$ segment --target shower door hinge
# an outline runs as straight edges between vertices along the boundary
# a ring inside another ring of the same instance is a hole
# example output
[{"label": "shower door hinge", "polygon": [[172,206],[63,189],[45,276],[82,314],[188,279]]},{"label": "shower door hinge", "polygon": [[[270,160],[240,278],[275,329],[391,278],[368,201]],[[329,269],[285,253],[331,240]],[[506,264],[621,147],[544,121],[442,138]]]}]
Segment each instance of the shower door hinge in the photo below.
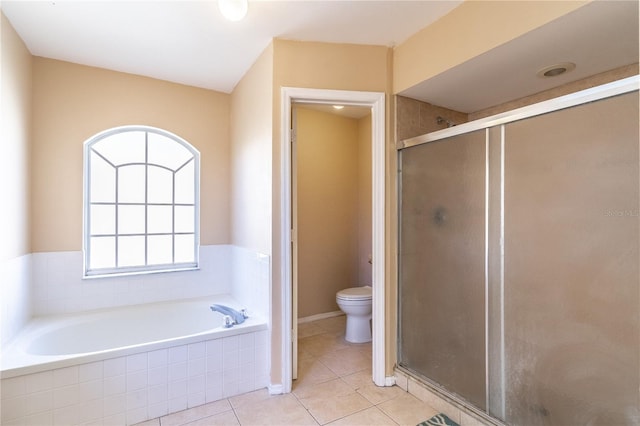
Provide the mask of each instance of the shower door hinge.
[{"label": "shower door hinge", "polygon": [[292,128],[291,130],[290,128],[290,135],[291,143],[295,143],[296,141],[296,130]]},{"label": "shower door hinge", "polygon": [[291,243],[295,243],[296,238],[295,237],[295,229],[291,229],[290,232],[290,241]]}]

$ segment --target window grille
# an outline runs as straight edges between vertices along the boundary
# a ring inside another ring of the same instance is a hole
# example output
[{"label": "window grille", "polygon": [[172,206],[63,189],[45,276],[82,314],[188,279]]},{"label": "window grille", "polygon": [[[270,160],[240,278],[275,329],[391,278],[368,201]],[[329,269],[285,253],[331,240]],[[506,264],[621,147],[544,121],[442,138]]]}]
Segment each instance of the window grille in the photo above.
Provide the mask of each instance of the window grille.
[{"label": "window grille", "polygon": [[199,227],[199,152],[186,141],[173,134],[157,128],[138,126],[128,126],[108,130],[97,135],[85,142],[84,155],[84,260],[85,276],[123,274],[194,269],[198,267]]}]

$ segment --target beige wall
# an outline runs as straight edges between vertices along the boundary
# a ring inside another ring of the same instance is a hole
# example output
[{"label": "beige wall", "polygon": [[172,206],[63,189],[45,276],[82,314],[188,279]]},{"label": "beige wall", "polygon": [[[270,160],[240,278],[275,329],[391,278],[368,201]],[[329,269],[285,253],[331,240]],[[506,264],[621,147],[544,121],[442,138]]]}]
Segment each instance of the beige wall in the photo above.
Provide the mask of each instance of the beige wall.
[{"label": "beige wall", "polygon": [[362,140],[367,136],[369,149],[371,144],[370,131],[361,137],[359,120],[297,106],[296,111],[296,174],[297,190],[294,202],[297,206],[298,300],[298,317],[302,318],[339,310],[335,300],[336,291],[369,283],[360,281],[360,268],[361,258],[369,266],[366,260],[369,252],[362,253],[361,249],[370,250],[370,245],[361,247],[360,236],[365,224],[369,224],[369,243],[371,238],[370,219],[361,216],[360,204],[363,190],[370,194],[371,176],[364,177],[369,182],[361,182],[361,164],[369,165],[371,157],[361,159],[361,149],[364,155],[371,150],[362,150]]},{"label": "beige wall", "polygon": [[32,57],[26,47],[4,15],[0,13],[1,41],[1,90],[2,96],[0,100],[0,141],[2,164],[0,168],[0,198],[2,206],[0,242],[0,262],[27,254],[31,251],[30,244],[30,192],[29,159],[31,147],[31,107],[32,85],[31,81],[32,69]]},{"label": "beige wall", "polygon": [[406,41],[395,48],[393,68],[393,88],[395,94],[400,92],[498,46],[516,38],[538,27],[585,5],[588,1],[481,1],[471,0],[464,3],[439,20],[415,34]]},{"label": "beige wall", "polygon": [[133,124],[154,126],[170,131],[187,140],[201,152],[201,245],[229,243],[229,95],[216,92],[118,72],[36,57],[34,61],[33,96],[32,210],[32,252],[73,251],[82,249],[82,202],[83,142],[98,132],[113,127]]},{"label": "beige wall", "polygon": [[232,232],[231,240],[234,245],[255,250],[267,254],[271,254],[271,225],[272,213],[271,184],[272,162],[271,158],[272,142],[273,45],[269,45],[235,88],[231,96],[231,219]]},{"label": "beige wall", "polygon": [[[282,288],[280,267],[281,262],[280,195],[281,188],[280,163],[280,146],[281,142],[280,129],[281,122],[280,111],[280,87],[295,87],[385,92],[390,100],[391,78],[391,50],[386,47],[288,41],[274,39],[273,111],[272,192],[272,293],[272,378],[274,383],[281,383],[282,371],[281,365],[282,327],[281,319],[283,306],[281,302]],[[387,129],[392,128],[387,121]],[[395,246],[391,245],[388,250]]]}]

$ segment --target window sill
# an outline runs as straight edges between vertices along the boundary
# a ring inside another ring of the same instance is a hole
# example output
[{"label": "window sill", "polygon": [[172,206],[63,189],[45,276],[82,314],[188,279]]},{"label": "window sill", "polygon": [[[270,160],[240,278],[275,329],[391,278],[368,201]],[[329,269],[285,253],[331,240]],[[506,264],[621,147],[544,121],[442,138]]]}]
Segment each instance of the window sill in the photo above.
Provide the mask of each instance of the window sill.
[{"label": "window sill", "polygon": [[94,272],[89,274],[85,273],[82,278],[88,280],[109,278],[113,278],[134,276],[156,274],[170,273],[190,271],[196,271],[201,269],[197,264],[196,266],[180,267],[171,268],[167,269],[145,270],[138,270],[110,272]]}]

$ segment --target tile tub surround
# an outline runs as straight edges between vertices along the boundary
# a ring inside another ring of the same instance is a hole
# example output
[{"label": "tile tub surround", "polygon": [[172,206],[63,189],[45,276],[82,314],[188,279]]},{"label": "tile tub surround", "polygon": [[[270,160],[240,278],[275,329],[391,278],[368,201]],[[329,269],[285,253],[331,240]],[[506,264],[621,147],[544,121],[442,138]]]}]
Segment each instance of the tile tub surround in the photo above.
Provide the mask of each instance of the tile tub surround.
[{"label": "tile tub surround", "polygon": [[230,328],[223,327],[223,314],[209,310],[212,304],[226,305],[238,310],[245,307],[228,295],[218,295],[185,300],[162,302],[81,313],[38,317],[32,319],[14,339],[2,348],[0,359],[0,377],[5,378],[34,373],[149,351],[267,329],[267,320],[259,315],[250,315],[243,323]]},{"label": "tile tub surround", "polygon": [[257,312],[266,317],[270,310],[270,284],[271,268],[269,256],[255,251],[235,246],[230,246],[231,256],[232,284],[231,294],[235,299],[243,302],[250,311]]},{"label": "tile tub surround", "polygon": [[3,345],[12,339],[29,320],[31,316],[32,295],[30,290],[32,255],[24,255],[0,262],[0,345]]},{"label": "tile tub surround", "polygon": [[200,270],[135,275],[115,277],[82,279],[83,255],[82,251],[36,253],[32,254],[32,282],[33,316],[68,313],[122,306],[150,303],[168,300],[185,299],[216,294],[230,294],[233,283],[233,272],[231,268],[231,246],[225,245],[200,246]]},{"label": "tile tub surround", "polygon": [[[142,364],[140,354],[132,354],[38,373],[3,379],[1,383],[0,424],[72,424],[75,419],[95,418],[82,423],[115,424],[134,423],[218,399],[268,386],[270,348],[267,330],[262,330],[242,335],[193,342],[170,348],[154,349],[147,353],[147,363],[145,368],[126,370],[131,355]],[[270,286],[269,273],[270,261],[268,256],[228,245],[200,246],[200,271],[194,271],[82,280],[82,252],[34,253],[2,265],[3,270],[13,271],[14,285],[3,285],[0,289],[0,299],[11,304],[13,310],[2,309],[3,345],[21,329],[32,316],[84,312],[98,309],[193,298],[223,293],[237,295],[252,294],[253,298],[245,305],[264,318],[268,312],[269,299],[259,300],[260,295],[268,293]],[[78,378],[68,383],[53,380],[68,371],[74,378],[76,369]],[[222,357],[213,349],[216,345],[235,354]],[[205,347],[204,356],[189,355],[196,352],[201,342]],[[13,324],[12,336],[5,339],[7,324]],[[238,266],[253,271],[249,276],[243,271],[234,271]],[[180,361],[185,352],[190,359]]]},{"label": "tile tub surround", "polygon": [[33,316],[69,313],[171,300],[186,299],[217,294],[229,294],[242,301],[250,309],[264,316],[268,316],[270,296],[270,259],[268,255],[230,245],[200,246],[200,270],[107,278],[82,279],[82,252],[53,252],[29,254],[3,261],[0,265],[0,318],[1,324],[0,337],[2,346],[9,342]]},{"label": "tile tub surround", "polygon": [[1,415],[0,422],[4,425],[45,425],[103,424],[114,425],[133,424],[240,394],[263,388],[268,384],[268,365],[269,353],[268,330],[253,332],[172,347],[5,379],[1,383]]}]

